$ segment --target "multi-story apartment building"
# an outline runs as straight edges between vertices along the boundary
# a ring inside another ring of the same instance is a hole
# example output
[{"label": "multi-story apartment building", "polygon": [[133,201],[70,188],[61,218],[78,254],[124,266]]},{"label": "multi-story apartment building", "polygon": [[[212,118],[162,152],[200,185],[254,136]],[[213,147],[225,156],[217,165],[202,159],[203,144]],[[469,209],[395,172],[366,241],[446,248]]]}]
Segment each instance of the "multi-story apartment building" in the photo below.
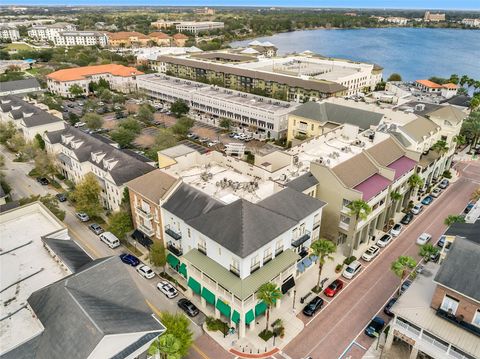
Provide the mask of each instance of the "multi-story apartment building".
[{"label": "multi-story apartment building", "polygon": [[445,21],[446,19],[445,13],[431,13],[430,11],[426,11],[424,15],[424,21],[429,22],[438,22]]},{"label": "multi-story apartment building", "polygon": [[108,37],[104,33],[92,31],[67,31],[61,32],[54,38],[54,44],[57,46],[67,46],[65,47],[74,46],[93,46],[106,47],[108,44]]},{"label": "multi-story apartment building", "polygon": [[47,86],[50,91],[64,97],[73,97],[69,89],[74,85],[78,85],[83,91],[86,97],[89,93],[89,83],[96,82],[101,79],[108,81],[112,89],[125,93],[129,93],[136,90],[136,76],[144,73],[133,67],[128,67],[116,64],[108,64],[106,65],[99,65],[89,66],[59,70],[47,75]]},{"label": "multi-story apartment building", "polygon": [[126,183],[155,169],[153,164],[139,158],[119,149],[112,143],[106,142],[104,138],[88,134],[78,129],[67,125],[64,130],[45,133],[44,137],[47,153],[54,155],[60,172],[68,179],[76,183],[80,182],[87,173],[94,173],[102,190],[101,195],[102,204],[106,208],[113,211],[118,210],[123,198]]},{"label": "multi-story apartment building", "polygon": [[189,38],[185,35],[181,33],[177,33],[172,36],[172,46],[183,47],[185,47],[187,42]]},{"label": "multi-story apartment building", "polygon": [[157,29],[166,29],[175,27],[176,30],[180,32],[188,32],[197,35],[198,33],[215,29],[224,29],[224,22],[202,21],[197,22],[195,21],[171,21],[159,20],[151,23],[151,26]]},{"label": "multi-story apartment building", "polygon": [[16,27],[8,25],[1,25],[0,28],[0,39],[15,41],[19,40],[20,39],[20,35],[19,31]]},{"label": "multi-story apartment building", "polygon": [[464,18],[466,19],[462,19],[461,23],[467,26],[472,27],[480,27],[480,18]]},{"label": "multi-story apartment building", "polygon": [[407,18],[399,17],[387,17],[383,20],[386,22],[391,23],[402,26],[406,25],[408,23],[408,19]]},{"label": "multi-story apartment building", "polygon": [[47,40],[53,42],[55,41],[55,38],[59,36],[61,32],[72,31],[76,31],[76,26],[72,24],[66,23],[57,23],[50,25],[35,25],[31,27],[28,31],[28,36],[33,39],[38,40]]},{"label": "multi-story apartment building", "polygon": [[215,15],[216,11],[216,10],[212,8],[204,7],[205,8],[194,9],[194,13],[198,15]]},{"label": "multi-story apartment building", "polygon": [[137,32],[111,32],[106,34],[108,38],[108,43],[110,47],[115,48],[132,48],[156,46],[170,46],[172,42],[172,38],[168,35],[164,33],[157,31],[158,32],[153,32],[147,35]]},{"label": "multi-story apartment building", "polygon": [[411,349],[410,358],[416,358],[427,357],[439,359],[457,358],[462,359],[471,359],[480,357],[480,292],[478,282],[480,247],[477,236],[477,241],[458,238],[453,242],[445,259],[441,265],[431,262],[426,265],[422,274],[418,275],[407,291],[400,296],[391,310],[395,317],[391,322],[385,347],[388,352],[395,341],[401,341],[409,345]]},{"label": "multi-story apartment building", "polygon": [[287,115],[298,105],[283,101],[240,92],[196,82],[158,74],[137,76],[137,85],[138,89],[153,98],[168,102],[173,102],[179,99],[184,100],[189,106],[191,111],[202,113],[214,117],[209,123],[219,127],[222,118],[228,118],[238,125],[254,129],[265,137],[279,138],[285,136],[287,125]]},{"label": "multi-story apartment building", "polygon": [[43,135],[45,133],[64,129],[65,123],[62,118],[62,114],[57,111],[50,111],[46,105],[37,103],[33,101],[30,102],[21,98],[20,96],[8,95],[0,98],[0,121],[4,123],[13,122],[16,128],[21,131],[26,141],[32,141],[37,134]]}]

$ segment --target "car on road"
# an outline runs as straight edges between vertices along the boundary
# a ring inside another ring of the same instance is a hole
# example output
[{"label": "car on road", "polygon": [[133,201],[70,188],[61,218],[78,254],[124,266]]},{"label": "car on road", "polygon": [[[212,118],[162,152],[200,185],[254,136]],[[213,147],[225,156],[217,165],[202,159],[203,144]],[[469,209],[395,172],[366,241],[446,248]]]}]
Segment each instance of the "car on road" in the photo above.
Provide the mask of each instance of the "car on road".
[{"label": "car on road", "polygon": [[427,196],[420,202],[424,205],[428,205],[432,203],[433,201],[433,197],[429,195]]},{"label": "car on road", "polygon": [[95,223],[94,223],[89,226],[89,228],[90,230],[97,235],[104,233],[104,230],[99,224]]},{"label": "car on road", "polygon": [[334,297],[343,287],[343,283],[341,280],[337,279],[336,279],[324,290],[324,294],[328,297]]},{"label": "car on road", "polygon": [[385,325],[385,321],[380,317],[376,316],[372,320],[368,325],[365,330],[365,334],[370,337],[378,337],[380,334],[382,330]]},{"label": "car on road", "polygon": [[135,256],[131,254],[125,253],[123,253],[119,256],[122,262],[129,265],[133,267],[135,267],[140,264],[140,260]]},{"label": "car on road", "polygon": [[419,203],[415,205],[414,206],[411,210],[411,213],[415,214],[413,215],[418,215],[421,211],[422,213],[423,208],[424,208],[422,204]]},{"label": "car on road", "polygon": [[65,193],[60,193],[56,194],[56,197],[59,202],[64,202],[68,199],[67,198]]},{"label": "car on road", "polygon": [[403,282],[400,289],[400,294],[402,294],[409,288],[412,283],[412,281],[411,280],[407,280]]},{"label": "car on road", "polygon": [[389,234],[384,234],[376,243],[377,246],[382,247],[382,248],[387,246],[392,240],[392,236]]},{"label": "car on road", "polygon": [[447,179],[443,179],[445,180],[442,180],[438,186],[438,187],[442,189],[446,189],[449,185],[449,181]]},{"label": "car on road", "polygon": [[361,258],[366,261],[370,261],[374,259],[380,252],[380,247],[377,246],[377,245],[373,245],[370,247],[363,253]]},{"label": "car on road", "polygon": [[89,217],[86,213],[82,212],[78,212],[77,211],[76,216],[81,222],[85,222],[89,221],[90,218]]},{"label": "car on road", "polygon": [[436,198],[441,194],[442,190],[438,187],[437,187],[433,189],[430,195],[435,198]]},{"label": "car on road", "polygon": [[178,292],[176,289],[170,282],[166,281],[162,281],[157,284],[157,289],[161,291],[166,297],[170,299],[175,297],[178,296]]},{"label": "car on road", "polygon": [[473,202],[469,202],[465,208],[463,212],[464,214],[468,214],[474,206],[476,204]]},{"label": "car on road", "polygon": [[390,234],[394,237],[395,237],[399,236],[403,228],[402,224],[396,223],[392,228],[390,231]]},{"label": "car on road", "polygon": [[420,245],[424,245],[430,241],[432,237],[431,234],[424,232],[418,237],[416,243]]},{"label": "car on road", "polygon": [[199,310],[198,309],[190,300],[183,298],[177,302],[178,307],[180,307],[188,316],[193,317],[194,317],[199,314]]},{"label": "car on road", "polygon": [[400,223],[402,224],[407,225],[412,221],[414,217],[413,213],[409,212],[410,213],[405,214],[401,220]]},{"label": "car on road", "polygon": [[84,122],[76,122],[74,125],[74,127],[78,128],[81,127],[85,126],[87,124]]},{"label": "car on road", "polygon": [[395,303],[396,303],[397,299],[398,298],[391,298],[385,306],[383,311],[384,311],[385,314],[389,316],[393,316],[394,315],[391,311],[392,308]]},{"label": "car on road", "polygon": [[37,177],[36,179],[38,183],[40,183],[41,185],[45,185],[44,186],[49,184],[49,180],[47,178],[43,177]]},{"label": "car on road", "polygon": [[316,296],[305,306],[303,310],[303,314],[307,316],[314,316],[317,311],[322,308],[322,307],[324,303],[323,299],[318,296]]},{"label": "car on road", "polygon": [[351,279],[360,272],[361,268],[361,264],[360,262],[355,260],[347,266],[345,270],[343,271],[342,276],[348,279]]},{"label": "car on road", "polygon": [[155,273],[149,266],[142,264],[137,267],[137,272],[142,276],[147,279],[151,279],[155,277]]},{"label": "car on road", "polygon": [[219,141],[215,140],[208,142],[208,147],[212,147],[217,145],[218,143],[219,145]]}]

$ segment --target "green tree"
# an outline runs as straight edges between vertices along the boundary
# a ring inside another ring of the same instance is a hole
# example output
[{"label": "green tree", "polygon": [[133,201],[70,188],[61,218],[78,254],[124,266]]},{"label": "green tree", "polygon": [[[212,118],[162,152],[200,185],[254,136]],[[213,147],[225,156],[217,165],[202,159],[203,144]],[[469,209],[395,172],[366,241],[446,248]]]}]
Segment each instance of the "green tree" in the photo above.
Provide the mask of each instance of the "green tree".
[{"label": "green tree", "polygon": [[436,246],[429,243],[426,244],[421,246],[419,252],[419,256],[423,258],[425,262],[428,262],[430,260],[431,256],[435,256],[439,251],[439,247]]},{"label": "green tree", "polygon": [[349,208],[349,215],[355,218],[355,222],[358,222],[359,219],[366,220],[368,216],[371,212],[372,210],[368,203],[362,200],[355,200],[350,203],[347,207]]},{"label": "green tree", "polygon": [[172,131],[176,134],[180,135],[181,136],[186,136],[187,134],[194,125],[194,120],[188,117],[182,116],[184,117],[179,118],[175,124],[176,125],[172,126]]},{"label": "green tree", "polygon": [[[188,319],[181,313],[177,313],[173,314],[168,312],[162,312],[160,316],[160,320],[167,329],[167,333],[173,336],[181,343],[181,347],[179,348],[178,353],[181,358],[186,356],[193,342],[193,334],[189,327],[190,323]],[[152,355],[158,353],[159,347],[159,341],[156,339],[149,349],[149,354]]]},{"label": "green tree", "polygon": [[395,212],[395,208],[397,203],[402,197],[402,196],[398,191],[394,191],[390,193],[390,198],[392,203],[391,208],[391,212],[389,218],[393,216]]},{"label": "green tree", "polygon": [[164,273],[165,272],[166,258],[166,253],[163,244],[157,241],[154,241],[154,242],[150,248],[150,260],[153,265],[157,267],[162,267]]},{"label": "green tree", "polygon": [[459,76],[456,74],[452,74],[450,77],[449,82],[456,84],[460,83],[459,82]]},{"label": "green tree", "polygon": [[159,151],[173,146],[178,142],[170,129],[163,129],[161,128],[157,134],[155,139],[155,143],[154,147],[155,151]]},{"label": "green tree", "polygon": [[90,129],[95,130],[100,129],[103,125],[103,121],[104,123],[103,117],[97,114],[93,113],[87,113],[82,117],[82,121],[85,122],[86,126]]},{"label": "green tree", "polygon": [[57,172],[57,170],[55,162],[51,155],[46,153],[45,151],[37,151],[34,159],[35,165],[35,169],[40,177],[45,177],[52,178]]},{"label": "green tree", "polygon": [[394,81],[392,82],[398,81],[402,81],[402,78],[400,74],[396,73],[392,73],[387,80],[389,82]]},{"label": "green tree", "polygon": [[401,285],[415,267],[416,267],[417,263],[414,258],[413,258],[409,256],[399,256],[395,261],[391,263],[391,269],[396,276],[400,278],[400,284],[398,288],[398,294],[400,294],[400,291]]},{"label": "green tree", "polygon": [[128,117],[125,119],[120,121],[118,126],[132,132],[136,134],[140,133],[142,129],[142,125],[139,121],[132,117]]},{"label": "green tree", "polygon": [[431,149],[439,154],[443,154],[447,152],[449,149],[447,142],[443,140],[439,140],[433,144],[431,148]]},{"label": "green tree", "polygon": [[6,123],[0,122],[0,142],[1,144],[5,144],[14,136],[17,131],[13,122],[11,121],[10,121]]},{"label": "green tree", "polygon": [[261,300],[267,305],[266,320],[266,327],[265,331],[268,331],[269,325],[270,313],[270,309],[273,304],[282,297],[282,293],[278,287],[276,283],[263,283],[259,288],[256,294],[257,299]]},{"label": "green tree", "polygon": [[469,78],[467,75],[463,75],[460,80],[459,82],[462,86],[468,82]]},{"label": "green tree", "polygon": [[459,147],[467,143],[467,140],[465,136],[460,134],[455,136],[454,136],[453,140],[456,144],[456,147]]},{"label": "green tree", "polygon": [[69,93],[74,97],[79,97],[84,95],[84,93],[83,88],[76,84],[69,86]]},{"label": "green tree", "polygon": [[137,117],[138,120],[144,123],[149,124],[154,120],[154,112],[150,105],[146,104],[142,104],[139,108],[138,110]]},{"label": "green tree", "polygon": [[179,99],[172,103],[170,107],[170,111],[177,117],[180,117],[188,113],[189,112],[189,108],[188,104],[184,101]]},{"label": "green tree", "polygon": [[101,100],[105,102],[109,102],[112,101],[113,97],[113,93],[109,90],[108,89],[104,89],[101,94],[100,97]]},{"label": "green tree", "polygon": [[119,128],[111,132],[110,135],[111,139],[119,144],[121,148],[129,147],[133,141],[136,137],[136,133],[133,132],[122,127],[119,127]]},{"label": "green tree", "polygon": [[470,100],[470,104],[469,107],[471,110],[475,110],[479,108],[477,107],[480,107],[480,95],[476,95]]},{"label": "green tree", "polygon": [[124,211],[117,211],[110,215],[108,221],[108,231],[109,231],[122,241],[124,241],[127,233],[133,230],[132,220],[128,212]]},{"label": "green tree", "polygon": [[13,152],[21,152],[26,146],[26,142],[22,134],[18,132],[16,132],[6,143],[7,148],[9,149]]},{"label": "green tree", "polygon": [[475,147],[480,137],[480,110],[478,110],[470,113],[467,119],[464,120],[461,130],[461,134],[464,135],[470,144],[471,145],[470,150]]},{"label": "green tree", "polygon": [[43,196],[37,195],[31,195],[30,197],[26,197],[19,200],[19,205],[23,205],[34,202],[39,201],[53,213],[59,220],[63,221],[65,217],[65,211],[61,210],[58,203],[57,198],[50,194]]},{"label": "green tree", "polygon": [[232,125],[232,121],[230,119],[226,118],[222,118],[220,121],[219,126],[227,130],[229,130]]},{"label": "green tree", "polygon": [[444,223],[445,225],[450,226],[455,223],[465,223],[465,217],[462,215],[449,215],[445,218]]},{"label": "green tree", "polygon": [[91,217],[96,217],[100,215],[102,211],[102,206],[100,202],[100,198],[101,188],[97,181],[96,177],[93,173],[89,172],[84,176],[83,180],[76,185],[75,189],[72,194],[72,198],[76,203],[76,209],[80,212],[84,212]]},{"label": "green tree", "polygon": [[158,346],[156,348],[161,355],[162,358],[167,359],[181,359],[180,351],[182,346],[182,344],[179,339],[174,336],[174,335],[167,332],[161,336],[157,340]]},{"label": "green tree", "polygon": [[318,257],[318,277],[317,281],[316,290],[318,293],[320,290],[320,284],[322,271],[323,267],[327,260],[331,260],[335,259],[330,255],[335,253],[337,249],[336,245],[331,241],[324,239],[320,239],[315,241],[311,245],[312,253]]},{"label": "green tree", "polygon": [[422,188],[424,185],[424,180],[417,174],[415,173],[411,175],[408,180],[408,184],[410,188],[410,195],[413,193],[416,188]]},{"label": "green tree", "polygon": [[34,138],[35,144],[39,149],[44,150],[45,150],[45,142],[42,137],[39,133],[37,133]]}]

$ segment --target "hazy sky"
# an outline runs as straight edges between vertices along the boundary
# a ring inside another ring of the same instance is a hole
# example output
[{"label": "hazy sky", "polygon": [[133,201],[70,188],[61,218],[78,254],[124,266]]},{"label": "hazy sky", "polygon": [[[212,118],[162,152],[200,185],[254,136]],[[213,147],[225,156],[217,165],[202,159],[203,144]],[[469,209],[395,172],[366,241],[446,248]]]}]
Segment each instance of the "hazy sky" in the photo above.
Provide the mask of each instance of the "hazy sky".
[{"label": "hazy sky", "polygon": [[142,5],[201,6],[281,6],[290,7],[294,6],[317,7],[345,7],[368,8],[391,8],[450,9],[473,9],[480,10],[480,0],[309,0],[235,0],[186,0],[181,2],[164,0],[85,0],[19,0],[15,1],[7,0],[2,4],[27,5],[110,5],[114,6],[125,5],[131,6]]}]

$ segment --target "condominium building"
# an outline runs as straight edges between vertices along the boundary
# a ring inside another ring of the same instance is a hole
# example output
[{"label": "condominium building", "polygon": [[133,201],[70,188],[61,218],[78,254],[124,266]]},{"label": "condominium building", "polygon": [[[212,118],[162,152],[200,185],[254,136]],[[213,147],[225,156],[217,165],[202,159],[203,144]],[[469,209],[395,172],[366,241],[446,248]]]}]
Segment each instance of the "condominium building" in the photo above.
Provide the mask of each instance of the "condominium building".
[{"label": "condominium building", "polygon": [[391,310],[395,317],[390,323],[390,328],[385,346],[387,351],[398,342],[406,343],[411,349],[410,358],[419,358],[426,357],[442,359],[454,358],[463,359],[472,359],[480,357],[480,292],[478,282],[480,244],[466,239],[457,238],[452,244],[446,258],[441,265],[431,262],[425,265],[422,273],[418,275],[406,292],[401,295]]},{"label": "condominium building", "polygon": [[19,31],[16,27],[8,25],[1,25],[0,28],[0,39],[15,41],[19,40],[20,39],[20,35]]},{"label": "condominium building", "polygon": [[408,23],[408,19],[407,18],[399,17],[387,17],[383,20],[385,21],[389,23],[390,23],[402,26],[406,25]]},{"label": "condominium building", "polygon": [[466,19],[462,19],[461,23],[469,27],[480,27],[480,18],[464,18]]},{"label": "condominium building", "polygon": [[108,37],[104,33],[92,31],[67,31],[61,32],[54,38],[54,44],[57,46],[67,46],[65,47],[74,46],[93,46],[106,47],[108,44]]},{"label": "condominium building", "polygon": [[216,10],[212,8],[204,7],[205,8],[194,9],[194,13],[198,15],[215,15],[216,11]]},{"label": "condominium building", "polygon": [[76,31],[76,26],[72,24],[66,23],[56,23],[51,25],[35,25],[31,27],[28,31],[28,36],[33,39],[38,40],[47,40],[53,42],[55,41],[55,38],[59,36],[61,32]]},{"label": "condominium building", "polygon": [[285,136],[287,128],[287,117],[289,112],[296,108],[297,104],[227,89],[206,84],[159,74],[150,74],[137,77],[137,88],[150,97],[170,103],[179,99],[185,101],[189,106],[191,111],[210,115],[214,120],[213,125],[219,126],[221,118],[228,118],[238,125],[251,128],[267,137],[277,138]]},{"label": "condominium building", "polygon": [[155,170],[153,163],[147,159],[138,157],[119,149],[102,137],[88,134],[76,128],[67,125],[64,130],[45,133],[44,137],[47,153],[53,154],[60,172],[68,179],[76,183],[80,182],[87,173],[93,173],[96,177],[101,188],[101,202],[104,207],[113,211],[118,210],[121,204],[127,182]]},{"label": "condominium building", "polygon": [[172,42],[172,37],[166,34],[159,31],[151,33],[147,35],[137,32],[111,32],[106,34],[108,38],[108,45],[113,48],[136,48],[156,46],[170,46]]},{"label": "condominium building", "polygon": [[442,84],[438,84],[429,80],[415,80],[415,86],[419,88],[421,91],[433,94],[437,94],[448,99],[456,95],[459,87],[458,85],[451,83]]},{"label": "condominium building", "polygon": [[445,21],[446,19],[445,13],[431,13],[430,11],[426,11],[424,15],[424,21],[429,22],[438,22]]},{"label": "condominium building", "polygon": [[166,29],[174,27],[177,31],[182,32],[189,32],[195,34],[195,35],[201,32],[207,31],[215,29],[224,29],[224,22],[202,21],[199,22],[195,21],[175,21],[157,20],[159,21],[152,22],[151,26],[157,29]]},{"label": "condominium building", "polygon": [[77,85],[82,89],[85,96],[89,95],[89,83],[96,82],[101,79],[108,81],[112,89],[118,91],[125,93],[129,93],[136,90],[136,76],[144,73],[135,68],[116,64],[108,64],[106,65],[97,65],[59,70],[47,75],[47,86],[50,91],[64,97],[72,97],[70,90],[73,85]]}]

